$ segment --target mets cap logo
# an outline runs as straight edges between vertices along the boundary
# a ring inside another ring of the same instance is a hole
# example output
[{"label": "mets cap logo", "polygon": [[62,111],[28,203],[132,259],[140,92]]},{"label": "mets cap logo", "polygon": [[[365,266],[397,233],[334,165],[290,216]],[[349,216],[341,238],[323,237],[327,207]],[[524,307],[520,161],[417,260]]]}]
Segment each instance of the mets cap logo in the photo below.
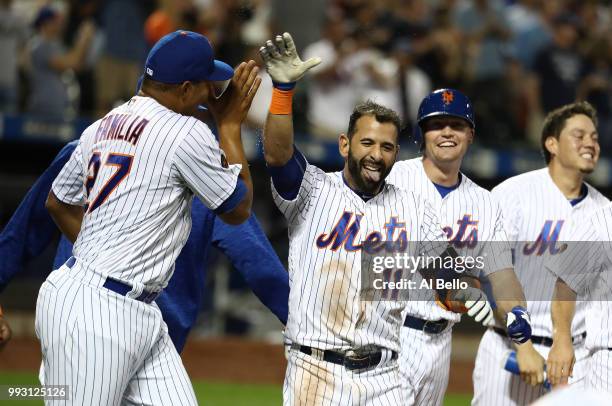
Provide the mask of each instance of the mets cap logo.
[{"label": "mets cap logo", "polygon": [[452,103],[454,99],[454,95],[452,91],[448,90],[445,90],[442,95],[443,104],[448,105]]}]

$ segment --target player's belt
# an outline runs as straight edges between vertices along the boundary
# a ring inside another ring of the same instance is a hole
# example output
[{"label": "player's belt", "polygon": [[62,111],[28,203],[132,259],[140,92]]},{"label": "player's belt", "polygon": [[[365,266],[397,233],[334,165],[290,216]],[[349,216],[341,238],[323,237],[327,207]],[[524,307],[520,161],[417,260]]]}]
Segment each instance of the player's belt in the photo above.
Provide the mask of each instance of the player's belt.
[{"label": "player's belt", "polygon": [[[542,345],[548,347],[552,347],[553,343],[553,339],[549,337],[537,336],[532,335],[530,338],[533,344],[537,344]],[[583,333],[576,336],[572,337],[572,343],[576,343],[582,341],[586,338],[587,333],[583,331]],[[507,332],[503,329],[498,327],[492,327],[493,331],[502,336],[508,338]]]},{"label": "player's belt", "polygon": [[[103,287],[108,289],[123,296],[132,291],[132,286],[112,278],[107,277],[105,283],[104,281]],[[138,296],[134,299],[148,304],[149,304],[155,300],[161,293],[161,291],[154,292],[144,291]]]},{"label": "player's belt", "polygon": [[[380,363],[383,355],[383,349],[374,350],[370,349],[366,351],[361,351],[357,350],[352,352],[346,351],[346,352],[331,350],[322,350],[298,344],[292,344],[291,348],[324,361],[344,366],[346,369],[351,370],[365,369],[375,367]],[[392,355],[391,360],[396,360],[398,357],[398,353],[394,351],[391,351]]]},{"label": "player's belt", "polygon": [[430,334],[439,334],[443,332],[449,325],[449,321],[444,319],[434,321],[430,320],[426,320],[412,316],[408,315],[405,320],[404,327],[406,327],[425,332],[425,333]]},{"label": "player's belt", "polygon": [[[118,280],[106,276],[106,279],[102,285],[105,288],[123,296],[132,291],[132,286]],[[147,291],[145,290],[137,297],[134,299],[148,304],[149,304],[155,300],[161,294],[161,290],[159,291]],[[67,260],[65,264],[68,268],[72,268],[76,262],[76,258],[73,256]]]}]

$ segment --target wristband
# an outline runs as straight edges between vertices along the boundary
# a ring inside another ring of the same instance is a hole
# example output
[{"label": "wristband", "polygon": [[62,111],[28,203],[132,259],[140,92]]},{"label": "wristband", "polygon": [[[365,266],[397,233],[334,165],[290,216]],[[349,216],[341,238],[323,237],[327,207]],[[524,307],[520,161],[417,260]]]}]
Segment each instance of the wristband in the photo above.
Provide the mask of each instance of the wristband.
[{"label": "wristband", "polygon": [[274,89],[273,87],[272,97],[269,110],[270,114],[285,115],[292,115],[292,99],[294,92],[294,88],[287,89],[283,89],[279,87],[275,84]]}]

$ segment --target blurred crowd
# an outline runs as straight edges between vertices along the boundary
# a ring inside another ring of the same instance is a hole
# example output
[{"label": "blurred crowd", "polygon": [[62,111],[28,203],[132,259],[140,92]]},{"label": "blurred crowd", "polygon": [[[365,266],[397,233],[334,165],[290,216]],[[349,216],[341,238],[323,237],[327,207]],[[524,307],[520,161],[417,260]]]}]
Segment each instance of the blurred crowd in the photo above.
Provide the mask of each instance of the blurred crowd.
[{"label": "blurred crowd", "polygon": [[[601,146],[612,146],[612,6],[610,0],[315,0],[308,2],[288,2],[280,0],[75,0],[49,2],[0,0],[0,104],[3,112],[22,112],[52,120],[67,120],[79,115],[96,118],[132,95],[149,47],[165,34],[179,28],[201,32],[210,38],[220,59],[234,65],[247,58],[259,60],[257,50],[264,41],[282,30],[292,31],[304,58],[322,56],[323,62],[299,89],[295,105],[297,128],[303,134],[330,140],[344,130],[354,103],[370,98],[395,109],[403,117],[406,134],[410,134],[421,98],[436,87],[456,87],[470,96],[476,113],[477,137],[479,143],[501,146],[537,140],[543,115],[549,110],[577,99],[590,101],[598,110]],[[248,119],[250,128],[259,129],[263,126],[271,92],[271,82],[262,70],[263,83]]]}]

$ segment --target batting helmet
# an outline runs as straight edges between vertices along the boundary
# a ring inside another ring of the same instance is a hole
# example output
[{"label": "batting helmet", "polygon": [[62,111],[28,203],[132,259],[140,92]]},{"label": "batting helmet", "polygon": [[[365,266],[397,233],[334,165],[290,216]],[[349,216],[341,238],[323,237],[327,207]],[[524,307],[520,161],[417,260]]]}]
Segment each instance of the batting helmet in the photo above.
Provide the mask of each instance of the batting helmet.
[{"label": "batting helmet", "polygon": [[475,128],[474,114],[472,109],[472,105],[467,96],[455,89],[444,88],[436,90],[431,93],[423,99],[419,107],[417,118],[417,124],[414,129],[416,141],[420,143],[424,140],[421,128],[423,121],[431,117],[438,116],[452,116],[461,118],[465,120],[470,124],[472,128]]}]

